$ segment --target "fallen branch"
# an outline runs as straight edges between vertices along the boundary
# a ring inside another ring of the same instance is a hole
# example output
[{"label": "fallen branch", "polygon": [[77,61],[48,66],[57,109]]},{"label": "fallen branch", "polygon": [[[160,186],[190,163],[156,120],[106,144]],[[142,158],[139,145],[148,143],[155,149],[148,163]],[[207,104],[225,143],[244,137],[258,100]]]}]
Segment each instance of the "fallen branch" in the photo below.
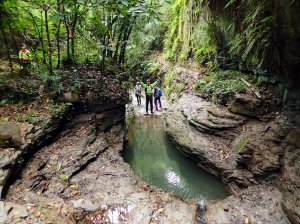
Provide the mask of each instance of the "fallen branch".
[{"label": "fallen branch", "polygon": [[241,78],[241,82],[242,80],[251,90],[257,97],[257,98],[261,99],[261,95],[260,94],[253,86],[254,85],[252,85],[247,81],[245,79]]}]

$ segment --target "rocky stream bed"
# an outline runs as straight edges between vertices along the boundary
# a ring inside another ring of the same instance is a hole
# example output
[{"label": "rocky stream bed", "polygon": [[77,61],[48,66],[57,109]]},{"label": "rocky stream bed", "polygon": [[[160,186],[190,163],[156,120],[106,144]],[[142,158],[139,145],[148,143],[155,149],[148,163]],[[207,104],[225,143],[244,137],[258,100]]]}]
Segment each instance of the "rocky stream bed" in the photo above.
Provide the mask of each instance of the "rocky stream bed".
[{"label": "rocky stream bed", "polygon": [[[0,204],[0,223],[123,223],[142,224],[146,223],[177,224],[196,223],[197,205],[193,202],[184,200],[144,182],[135,174],[121,156],[126,140],[125,114],[126,92],[110,97],[96,94],[87,90],[83,111],[77,105],[77,112],[65,111],[65,116],[47,120],[47,128],[28,126],[24,129],[12,124],[2,124],[0,130],[2,138],[1,143],[0,171],[1,177],[0,187],[2,200]],[[239,96],[232,109],[206,101],[190,90],[186,90],[169,105],[163,116],[166,131],[180,152],[193,160],[202,168],[220,178],[232,194],[222,201],[208,201],[203,219],[209,224],[246,223],[268,223],[273,224],[300,223],[299,201],[300,177],[299,171],[300,147],[300,137],[298,114],[277,113],[265,119],[248,115],[256,111],[258,105],[249,103],[251,97]],[[76,103],[77,97],[65,93],[65,98]],[[136,110],[136,116],[143,116],[143,112]],[[119,88],[112,86],[110,92]]]},{"label": "rocky stream bed", "polygon": [[124,162],[121,153],[125,146],[126,138],[125,115],[126,111],[125,106],[128,102],[128,93],[120,87],[121,83],[115,76],[101,77],[97,68],[84,69],[78,71],[85,82],[80,95],[69,92],[64,94],[60,99],[75,105],[58,117],[49,117],[45,122],[44,126],[38,125],[5,123],[0,126],[1,145],[0,170],[1,179],[0,186],[1,193],[0,210],[0,223],[87,223],[190,223],[194,223],[197,207],[194,203],[185,201],[173,195],[144,182],[133,172],[128,164]]},{"label": "rocky stream bed", "polygon": [[[184,90],[178,95],[171,95],[172,103],[168,111],[164,113],[165,130],[179,151],[196,162],[199,166],[218,177],[225,183],[232,195],[224,200],[217,202],[207,202],[205,221],[210,224],[221,223],[274,223],[278,224],[291,223],[300,223],[300,172],[300,131],[299,112],[267,112],[266,105],[270,108],[274,106],[267,97],[258,98],[252,90],[242,94],[236,94],[226,101],[228,106],[224,106],[209,102],[191,87],[203,74],[177,66],[173,68],[173,72],[178,74],[177,78],[173,80],[173,85],[180,83],[186,83]],[[167,73],[171,66],[165,63],[162,73]]]}]

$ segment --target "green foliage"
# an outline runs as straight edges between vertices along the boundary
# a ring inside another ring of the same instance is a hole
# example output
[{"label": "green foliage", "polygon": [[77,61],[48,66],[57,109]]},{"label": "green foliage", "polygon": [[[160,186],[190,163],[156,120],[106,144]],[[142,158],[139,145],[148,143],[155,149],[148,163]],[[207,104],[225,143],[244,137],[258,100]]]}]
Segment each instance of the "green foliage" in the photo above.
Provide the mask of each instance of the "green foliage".
[{"label": "green foliage", "polygon": [[147,65],[146,71],[149,75],[153,75],[157,74],[160,70],[161,68],[161,64],[157,63],[149,62]]},{"label": "green foliage", "polygon": [[62,163],[60,162],[58,162],[56,168],[56,172],[59,172],[61,169]]},{"label": "green foliage", "polygon": [[237,154],[241,153],[243,151],[249,140],[249,136],[247,135],[245,135],[241,137],[235,147],[235,150]]},{"label": "green foliage", "polygon": [[184,63],[187,59],[192,58],[200,64],[205,66],[212,70],[219,68],[226,68],[237,69],[239,63],[243,66],[252,69],[264,69],[271,51],[273,36],[274,13],[270,9],[274,8],[272,1],[268,0],[258,1],[260,0],[244,0],[240,1],[234,0],[227,1],[227,5],[223,10],[219,9],[221,3],[217,3],[218,7],[206,0],[200,1],[175,0],[171,5],[169,15],[169,23],[166,35],[164,54],[165,58],[173,62],[179,62]]},{"label": "green foliage", "polygon": [[184,88],[184,84],[183,83],[179,83],[175,85],[174,84],[173,88],[172,88],[174,93],[179,94],[181,93]]},{"label": "green foliage", "polygon": [[[239,3],[241,8],[244,13],[243,17],[242,26],[238,28],[241,29],[241,32],[236,32],[233,39],[229,43],[230,49],[230,53],[235,59],[240,58],[245,62],[247,66],[252,67],[262,67],[267,56],[267,52],[271,43],[272,33],[272,24],[274,17],[270,12],[270,4],[269,0],[257,1],[244,0]],[[229,27],[229,29],[237,30],[238,23],[233,26]],[[228,3],[227,7],[228,7],[237,1],[233,0]]]},{"label": "green foliage", "polygon": [[38,117],[33,118],[29,118],[25,121],[27,121],[32,124],[38,126],[42,127],[44,129],[48,128],[48,124],[47,120],[44,116],[40,116]]},{"label": "green foliage", "polygon": [[87,130],[87,135],[90,136],[96,136],[97,131],[95,127],[92,127]]},{"label": "green foliage", "polygon": [[[166,33],[165,49],[166,47],[165,54],[166,59],[175,61],[176,60],[181,49],[183,35],[182,37],[182,24],[183,24],[186,7],[186,0],[175,0],[170,10],[170,21],[167,34]],[[182,58],[184,57],[183,55]]]},{"label": "green foliage", "polygon": [[68,181],[69,177],[65,174],[61,174],[60,173],[59,178],[64,181]]},{"label": "green foliage", "polygon": [[209,17],[206,22],[207,24],[205,28],[204,27],[202,32],[205,34],[205,38],[202,41],[199,48],[194,49],[193,54],[194,54],[194,58],[199,64],[207,66],[208,68],[212,70],[216,69],[215,61],[216,61],[218,54],[217,50],[218,46],[219,33],[219,29],[216,24],[213,17]]},{"label": "green foliage", "polygon": [[185,87],[183,83],[178,83],[176,80],[176,74],[174,74],[174,71],[170,71],[165,75],[164,84],[164,94],[169,97],[170,97],[172,93],[178,94],[177,95],[181,93],[184,88]]},{"label": "green foliage", "polygon": [[26,160],[22,157],[20,157],[17,159],[17,163],[20,165],[24,165],[23,164],[25,161]]},{"label": "green foliage", "polygon": [[30,98],[36,96],[40,87],[40,83],[38,79],[34,76],[32,77],[26,76],[22,77],[9,74],[0,74],[0,93],[1,97],[0,101],[0,105],[13,104],[21,102],[25,102],[29,101]]},{"label": "green foliage", "polygon": [[[5,0],[0,2],[1,22],[4,21],[3,25],[5,34],[9,37],[11,28],[18,33],[23,35],[33,56],[33,60],[38,63],[39,67],[48,70],[49,75],[53,75],[55,67],[59,68],[62,64],[67,65],[71,63],[96,62],[101,62],[104,71],[106,60],[108,58],[116,64],[123,64],[125,61],[125,53],[131,44],[130,39],[135,26],[140,27],[150,23],[157,27],[158,19],[157,21],[158,10],[164,1],[154,1],[122,0],[118,1],[106,0],[80,0],[72,1],[68,0],[62,1],[51,0],[47,1],[35,0],[30,1],[20,0]],[[5,17],[5,21],[1,19]]]},{"label": "green foliage", "polygon": [[172,88],[173,84],[174,76],[172,72],[168,72],[165,76],[164,83],[164,88],[165,86],[164,91],[166,96],[170,96],[170,95],[172,92]]},{"label": "green foliage", "polygon": [[[148,78],[154,74],[158,69],[156,63],[150,60],[149,61],[149,56],[155,51],[163,49],[163,42],[165,35],[167,24],[166,18],[168,7],[168,1],[159,1],[162,3],[154,7],[157,14],[153,17],[144,17],[139,20],[133,28],[132,33],[132,39],[128,42],[127,53],[127,61],[126,65],[127,69],[129,69],[132,76],[140,77],[142,79]],[[152,1],[153,3],[156,1]]]},{"label": "green foliage", "polygon": [[134,88],[133,87],[133,83],[128,81],[123,81],[121,85],[121,88],[126,89]]},{"label": "green foliage", "polygon": [[[46,129],[48,126],[47,120],[44,116],[40,115],[39,114],[38,112],[34,111],[30,111],[30,112],[26,114],[24,121],[29,122],[31,124],[42,127],[44,129]],[[22,117],[21,118],[22,120]]]},{"label": "green foliage", "polygon": [[199,63],[203,65],[207,65],[208,67],[213,68],[214,66],[213,60],[215,59],[215,56],[217,52],[216,50],[216,46],[206,45],[204,45],[197,49],[195,53],[195,58],[198,62]]},{"label": "green foliage", "polygon": [[164,82],[165,86],[170,86],[171,85],[173,80],[174,80],[174,76],[172,72],[168,72],[165,76],[165,82],[164,80],[165,84]]},{"label": "green foliage", "polygon": [[46,84],[47,88],[47,92],[55,94],[60,94],[65,90],[62,81],[61,83],[62,76],[57,73],[50,74],[50,73],[46,71],[47,72],[40,73],[38,76],[41,81]]},{"label": "green foliage", "polygon": [[74,79],[70,81],[70,88],[69,86],[70,91],[74,93],[78,93],[80,91],[81,87],[81,82],[80,84],[79,80],[74,80]]},{"label": "green foliage", "polygon": [[49,114],[51,117],[58,118],[64,118],[62,117],[66,114],[64,113],[73,105],[70,103],[57,103],[52,100],[49,100],[48,103],[48,108]]},{"label": "green foliage", "polygon": [[193,88],[199,92],[199,93],[204,95],[208,97],[208,98],[215,99],[220,95],[230,95],[236,93],[244,92],[246,89],[245,85],[241,80],[240,78],[245,78],[245,74],[242,73],[237,71],[220,71],[218,72],[212,72],[205,76],[200,80],[199,79],[193,87]]},{"label": "green foliage", "polygon": [[208,5],[207,1],[196,1],[176,0],[173,4],[170,10],[170,21],[166,35],[164,55],[167,60],[184,63],[189,58],[193,57],[199,64],[207,66],[212,69],[216,68],[215,61],[217,53],[217,26],[212,16],[208,12]]}]

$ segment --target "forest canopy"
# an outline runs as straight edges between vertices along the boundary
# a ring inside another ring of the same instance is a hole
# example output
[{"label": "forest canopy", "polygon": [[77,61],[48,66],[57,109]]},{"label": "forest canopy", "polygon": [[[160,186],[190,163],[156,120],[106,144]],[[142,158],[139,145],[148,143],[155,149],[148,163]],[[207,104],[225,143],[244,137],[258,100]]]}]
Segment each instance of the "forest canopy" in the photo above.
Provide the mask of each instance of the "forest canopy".
[{"label": "forest canopy", "polygon": [[154,25],[158,23],[157,17],[159,14],[158,9],[163,5],[164,1],[146,0],[50,0],[5,0],[0,3],[1,30],[6,47],[6,56],[11,60],[11,55],[16,54],[21,43],[28,45],[32,53],[33,60],[37,66],[46,68],[51,74],[54,68],[59,68],[63,65],[68,65],[76,63],[95,62],[100,63],[104,70],[106,62],[114,63],[119,65],[125,62],[126,49],[133,45],[130,39],[136,27],[144,27],[149,23]]}]

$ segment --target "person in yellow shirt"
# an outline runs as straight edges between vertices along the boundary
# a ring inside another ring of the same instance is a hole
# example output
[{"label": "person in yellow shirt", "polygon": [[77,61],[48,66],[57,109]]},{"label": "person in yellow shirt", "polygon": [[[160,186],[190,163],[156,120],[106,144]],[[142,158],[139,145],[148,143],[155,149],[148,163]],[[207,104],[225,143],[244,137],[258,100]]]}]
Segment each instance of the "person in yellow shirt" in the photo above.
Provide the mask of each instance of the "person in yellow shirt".
[{"label": "person in yellow shirt", "polygon": [[31,55],[29,50],[28,50],[26,45],[24,44],[21,45],[21,50],[19,52],[19,59],[23,69],[27,68],[30,64],[31,60]]},{"label": "person in yellow shirt", "polygon": [[148,114],[148,110],[149,104],[150,103],[151,114],[152,112],[153,114],[153,90],[156,85],[157,85],[158,81],[154,82],[155,83],[150,84],[150,80],[148,78],[146,84],[142,82],[140,82],[141,86],[145,89],[146,99],[146,114]]}]

